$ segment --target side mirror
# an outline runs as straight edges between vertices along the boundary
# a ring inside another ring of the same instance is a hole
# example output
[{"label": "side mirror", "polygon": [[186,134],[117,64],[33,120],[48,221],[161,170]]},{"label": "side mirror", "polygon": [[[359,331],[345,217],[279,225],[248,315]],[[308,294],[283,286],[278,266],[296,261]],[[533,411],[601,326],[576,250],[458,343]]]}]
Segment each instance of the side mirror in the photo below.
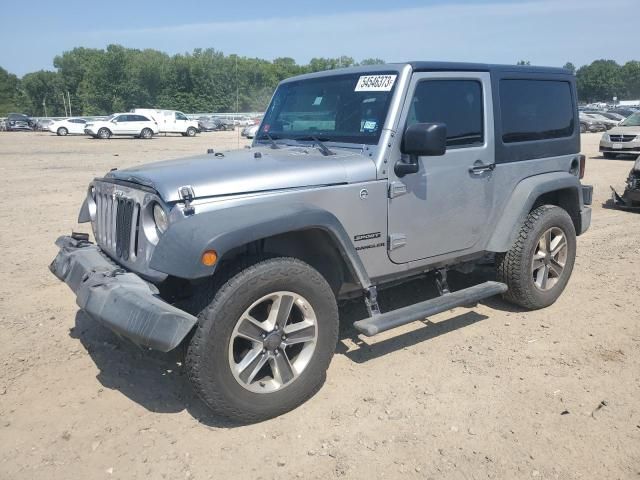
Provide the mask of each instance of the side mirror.
[{"label": "side mirror", "polygon": [[399,161],[394,165],[394,171],[397,177],[402,177],[408,174],[413,174],[419,171],[418,156],[440,156],[445,154],[446,150],[446,125],[442,123],[419,123],[409,126],[406,130],[403,137],[401,151],[405,154],[409,154],[409,162]]},{"label": "side mirror", "polygon": [[413,156],[440,156],[446,154],[446,145],[447,133],[446,124],[442,123],[420,123],[411,125],[407,128],[404,134],[401,152]]}]

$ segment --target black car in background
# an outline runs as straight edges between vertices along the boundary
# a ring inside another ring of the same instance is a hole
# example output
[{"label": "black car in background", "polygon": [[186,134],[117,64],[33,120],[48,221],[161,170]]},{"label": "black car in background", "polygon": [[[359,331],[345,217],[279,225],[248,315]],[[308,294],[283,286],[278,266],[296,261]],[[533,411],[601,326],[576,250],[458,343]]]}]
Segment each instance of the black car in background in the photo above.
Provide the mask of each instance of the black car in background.
[{"label": "black car in background", "polygon": [[211,131],[230,131],[235,129],[233,123],[220,118],[203,116],[198,118],[198,122],[200,131],[208,132]]},{"label": "black car in background", "polygon": [[7,116],[6,125],[6,131],[31,131],[35,128],[36,122],[30,117],[28,115],[16,113],[11,113]]}]

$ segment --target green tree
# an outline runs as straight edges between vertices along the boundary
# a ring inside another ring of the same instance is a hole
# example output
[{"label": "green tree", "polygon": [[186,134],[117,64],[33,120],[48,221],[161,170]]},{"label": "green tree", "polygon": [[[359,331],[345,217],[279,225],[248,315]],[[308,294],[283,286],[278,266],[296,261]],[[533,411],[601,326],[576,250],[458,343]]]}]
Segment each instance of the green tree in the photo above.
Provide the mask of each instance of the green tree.
[{"label": "green tree", "polygon": [[16,75],[10,73],[0,66],[0,116],[5,116],[9,113],[21,111],[23,106],[20,103],[19,80]]},{"label": "green tree", "polygon": [[630,61],[621,67],[620,74],[621,82],[623,83],[626,94],[630,99],[640,99],[640,61]]},{"label": "green tree", "polygon": [[591,102],[596,101],[611,101],[614,96],[621,97],[626,96],[626,87],[622,81],[621,68],[614,60],[597,60],[587,66],[584,66],[576,71],[579,98],[583,101]]},{"label": "green tree", "polygon": [[562,67],[567,70],[574,74],[576,73],[576,68],[574,64],[570,62],[568,62]]}]

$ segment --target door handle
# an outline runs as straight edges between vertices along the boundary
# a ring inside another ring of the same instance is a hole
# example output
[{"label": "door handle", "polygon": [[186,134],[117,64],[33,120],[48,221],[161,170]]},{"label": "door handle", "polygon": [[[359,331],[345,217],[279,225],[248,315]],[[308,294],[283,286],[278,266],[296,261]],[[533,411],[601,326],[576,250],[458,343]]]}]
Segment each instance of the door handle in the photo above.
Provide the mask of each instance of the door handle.
[{"label": "door handle", "polygon": [[495,163],[487,164],[481,163],[483,162],[477,161],[473,166],[469,167],[469,172],[473,174],[479,175],[479,174],[492,171],[495,169],[496,165]]}]

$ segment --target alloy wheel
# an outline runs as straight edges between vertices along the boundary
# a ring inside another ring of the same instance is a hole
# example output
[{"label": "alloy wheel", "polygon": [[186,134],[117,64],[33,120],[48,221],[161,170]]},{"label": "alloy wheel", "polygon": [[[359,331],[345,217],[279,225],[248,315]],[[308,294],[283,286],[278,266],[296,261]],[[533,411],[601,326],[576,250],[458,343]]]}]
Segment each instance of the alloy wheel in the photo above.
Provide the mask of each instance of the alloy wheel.
[{"label": "alloy wheel", "polygon": [[231,336],[229,346],[229,364],[234,377],[241,386],[255,393],[271,393],[282,389],[294,382],[302,373],[308,365],[315,350],[318,334],[318,327],[316,315],[309,302],[302,296],[292,292],[280,291],[263,296],[246,309],[236,324]]}]

